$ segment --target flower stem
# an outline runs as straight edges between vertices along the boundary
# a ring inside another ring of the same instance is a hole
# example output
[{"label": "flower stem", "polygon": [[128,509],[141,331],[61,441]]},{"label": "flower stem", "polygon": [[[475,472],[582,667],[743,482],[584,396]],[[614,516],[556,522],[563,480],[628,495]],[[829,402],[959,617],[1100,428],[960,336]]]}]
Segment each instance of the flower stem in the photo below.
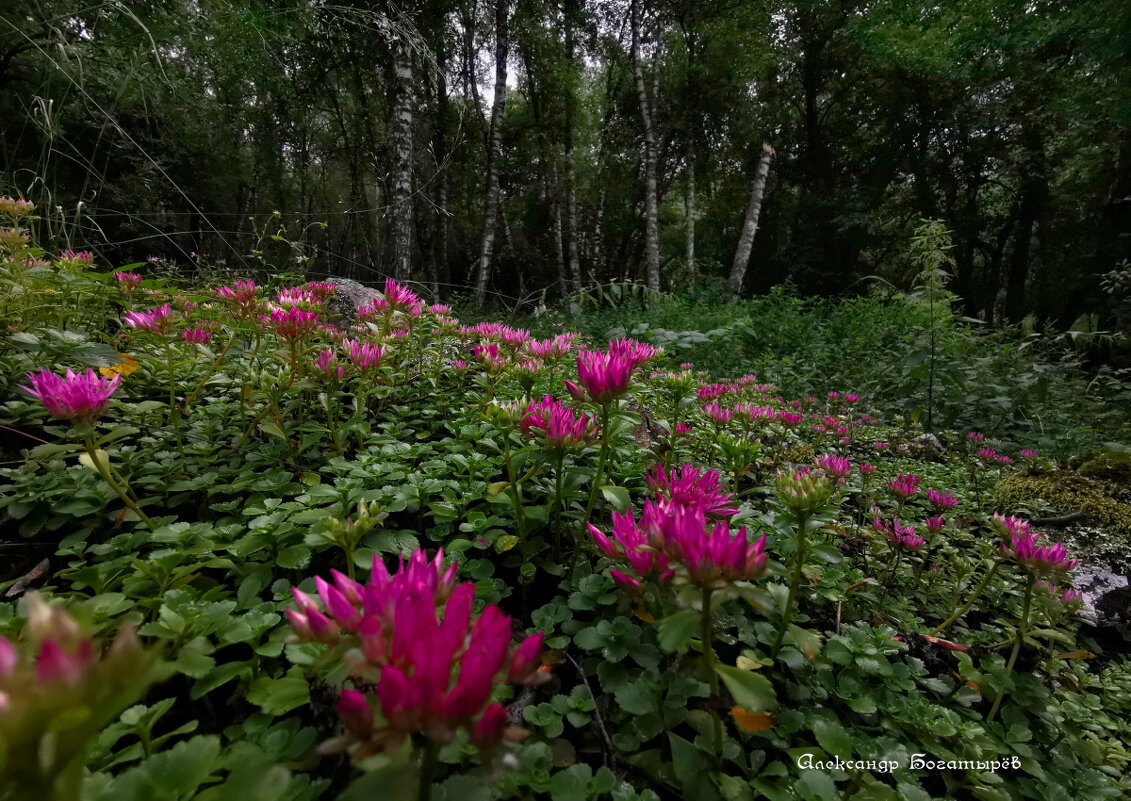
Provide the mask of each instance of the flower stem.
[{"label": "flower stem", "polygon": [[505,436],[505,464],[515,513],[521,560],[520,568],[526,561],[525,522],[522,501],[521,489],[515,478],[512,461],[511,441],[509,440],[512,432],[508,431]]},{"label": "flower stem", "polygon": [[417,801],[430,801],[434,775],[438,760],[438,745],[430,739],[426,739],[422,753],[417,797]]},{"label": "flower stem", "polygon": [[982,581],[969,598],[966,604],[956,611],[945,621],[938,626],[931,632],[931,636],[938,636],[943,632],[951,625],[967,613],[977,599],[986,588],[1002,562],[996,561],[987,572]]},{"label": "flower stem", "polygon": [[564,450],[559,450],[557,454],[555,477],[555,491],[551,518],[551,531],[553,535],[554,545],[553,554],[555,562],[560,558],[561,548],[561,512],[563,485]]},{"label": "flower stem", "polygon": [[601,409],[601,447],[596,471],[593,483],[591,487],[585,510],[584,520],[588,521],[593,509],[607,459],[609,447],[608,429],[609,409],[609,403],[604,403]]},{"label": "flower stem", "polygon": [[[594,480],[591,486],[582,522],[583,525],[590,520],[590,516],[593,510],[607,460],[609,448],[608,424],[609,418],[609,402],[601,404],[601,424],[600,428],[601,440],[600,452]],[[572,562],[575,565],[580,553],[582,537],[579,533],[576,538]]]},{"label": "flower stem", "polygon": [[[1011,654],[1006,666],[1006,673],[1012,672],[1019,654],[1023,641],[1028,631],[1029,615],[1033,591],[1035,584],[1035,575],[1030,574],[1027,584],[1024,598],[1022,611],[1018,624],[1018,629]],[[996,715],[1007,692],[1002,691],[995,700],[986,718],[986,722],[992,722]]]},{"label": "flower stem", "polygon": [[884,583],[883,591],[877,605],[877,614],[878,614],[889,591],[893,580],[897,572],[902,559],[903,552],[902,549],[897,547],[891,561],[891,565]]},{"label": "flower stem", "polygon": [[[702,587],[701,639],[702,651],[705,667],[707,672],[711,698],[716,699],[719,694],[719,687],[718,678],[715,671],[715,655],[713,649],[711,603],[712,587]],[[716,763],[722,760],[722,724],[717,711],[713,709],[712,714],[714,733],[714,752]]]},{"label": "flower stem", "polygon": [[120,485],[116,482],[108,469],[108,465],[104,465],[98,454],[98,447],[94,438],[90,437],[85,442],[86,449],[96,469],[106,482],[128,508],[132,510],[152,532],[157,529],[156,525],[125,492]]},{"label": "flower stem", "polygon": [[782,612],[782,620],[773,645],[771,649],[771,659],[776,659],[791,619],[796,594],[802,579],[802,570],[804,562],[806,546],[806,536],[805,531],[807,519],[805,514],[798,514],[796,560],[786,604]]}]

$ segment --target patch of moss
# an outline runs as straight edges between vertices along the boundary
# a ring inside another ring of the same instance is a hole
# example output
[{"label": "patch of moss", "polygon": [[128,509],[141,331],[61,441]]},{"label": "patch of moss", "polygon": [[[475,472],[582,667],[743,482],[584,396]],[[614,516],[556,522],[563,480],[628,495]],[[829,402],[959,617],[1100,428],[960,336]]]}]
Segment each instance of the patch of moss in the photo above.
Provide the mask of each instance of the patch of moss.
[{"label": "patch of moss", "polygon": [[1080,475],[1105,480],[1131,484],[1131,452],[1108,450],[1093,455],[1081,464],[1077,471]]},{"label": "patch of moss", "polygon": [[995,500],[999,509],[1007,514],[1013,513],[1022,507],[1031,508],[1035,502],[1049,506],[1061,514],[1082,511],[1091,522],[1103,526],[1108,533],[1131,541],[1131,506],[1112,497],[1113,488],[1106,481],[1068,470],[1056,470],[1038,473],[1019,471],[1006,476],[995,489]]}]

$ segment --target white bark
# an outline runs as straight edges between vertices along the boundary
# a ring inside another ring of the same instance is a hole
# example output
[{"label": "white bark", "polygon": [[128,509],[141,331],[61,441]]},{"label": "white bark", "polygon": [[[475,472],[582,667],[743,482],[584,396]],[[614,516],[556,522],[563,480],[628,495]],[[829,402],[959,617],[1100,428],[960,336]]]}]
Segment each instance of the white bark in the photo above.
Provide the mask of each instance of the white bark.
[{"label": "white bark", "polygon": [[640,52],[640,15],[638,7],[639,0],[632,0],[630,12],[631,42],[631,53],[634,76],[639,102],[645,148],[643,171],[645,194],[645,247],[646,277],[649,288],[658,292],[660,288],[659,238],[658,223],[658,150],[651,104],[648,95]]},{"label": "white bark", "polygon": [[498,170],[501,157],[501,130],[505,108],[507,85],[507,56],[509,43],[507,25],[507,0],[497,0],[496,11],[496,71],[487,156],[487,173],[484,200],[484,223],[479,256],[479,270],[474,293],[475,307],[482,307],[490,278],[500,197]]},{"label": "white bark", "polygon": [[743,226],[729,276],[727,290],[728,297],[734,299],[740,294],[751,253],[763,199],[771,159],[775,152],[769,144],[763,144],[763,149],[758,162],[751,188],[751,192]]},{"label": "white bark", "polygon": [[412,181],[413,75],[411,53],[404,39],[399,37],[394,44],[394,61],[393,70],[396,83],[396,96],[392,113],[390,136],[392,140],[394,159],[392,203],[392,272],[397,281],[406,281],[412,277],[412,243],[413,221]]}]

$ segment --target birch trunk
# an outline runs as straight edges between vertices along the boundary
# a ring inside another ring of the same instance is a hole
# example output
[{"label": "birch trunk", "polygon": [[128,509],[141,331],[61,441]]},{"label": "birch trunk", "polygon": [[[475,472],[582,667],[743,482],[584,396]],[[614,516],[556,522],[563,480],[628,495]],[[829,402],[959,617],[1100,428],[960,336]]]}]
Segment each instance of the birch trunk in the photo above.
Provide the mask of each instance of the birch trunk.
[{"label": "birch trunk", "polygon": [[751,253],[763,199],[770,163],[775,150],[767,144],[763,144],[763,149],[757,165],[743,226],[728,281],[727,292],[728,299],[734,299],[740,294]]},{"label": "birch trunk", "polygon": [[566,150],[565,155],[565,188],[567,240],[567,259],[573,292],[580,292],[582,284],[578,244],[579,233],[577,227],[575,159],[573,125],[573,105],[576,99],[573,89],[574,51],[573,24],[573,3],[567,3],[564,15],[567,62],[570,79],[568,94],[565,103]]},{"label": "birch trunk", "polygon": [[399,37],[394,44],[394,72],[396,97],[393,109],[390,134],[394,155],[391,240],[392,250],[392,272],[396,281],[406,281],[412,277],[412,235],[414,223],[412,197],[412,138],[413,116],[413,75],[411,55],[406,41]]},{"label": "birch trunk", "polygon": [[630,12],[631,40],[631,53],[634,77],[639,101],[645,149],[643,168],[645,196],[645,240],[644,245],[647,286],[658,293],[660,287],[660,277],[658,217],[658,183],[657,179],[658,151],[652,116],[652,110],[644,77],[644,72],[640,52],[640,15],[638,6],[639,0],[632,0]]},{"label": "birch trunk", "polygon": [[686,261],[689,274],[694,271],[695,257],[695,227],[696,205],[695,160],[694,146],[689,143],[687,157],[688,161],[687,168],[687,191],[685,203],[686,207]]},{"label": "birch trunk", "polygon": [[487,172],[484,199],[484,222],[479,257],[479,270],[474,295],[474,303],[477,308],[483,305],[490,277],[499,204],[499,190],[498,163],[501,157],[501,130],[505,108],[506,92],[508,40],[507,17],[507,0],[496,0],[496,71],[487,156]]}]

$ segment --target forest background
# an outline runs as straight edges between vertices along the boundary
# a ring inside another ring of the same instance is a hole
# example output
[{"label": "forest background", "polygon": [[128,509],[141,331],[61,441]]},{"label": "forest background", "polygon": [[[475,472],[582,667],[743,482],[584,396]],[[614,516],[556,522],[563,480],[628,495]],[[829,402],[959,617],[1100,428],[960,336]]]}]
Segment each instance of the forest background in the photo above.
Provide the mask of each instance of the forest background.
[{"label": "forest background", "polygon": [[907,247],[921,218],[939,219],[952,233],[953,289],[969,317],[1017,323],[1027,316],[1065,328],[1087,313],[1100,328],[1117,313],[1109,280],[1131,255],[1131,6],[1118,0],[972,0],[960,3],[835,0],[417,0],[398,3],[294,0],[178,0],[88,3],[14,0],[0,12],[0,193],[22,193],[42,210],[36,239],[47,248],[91,248],[103,263],[159,261],[249,272],[297,257],[308,276],[341,275],[376,285],[385,275],[416,282],[437,296],[531,304],[597,283],[633,280],[663,290],[709,285],[728,295],[759,293],[787,281],[804,294],[851,295],[882,281],[907,289],[915,273]]}]

